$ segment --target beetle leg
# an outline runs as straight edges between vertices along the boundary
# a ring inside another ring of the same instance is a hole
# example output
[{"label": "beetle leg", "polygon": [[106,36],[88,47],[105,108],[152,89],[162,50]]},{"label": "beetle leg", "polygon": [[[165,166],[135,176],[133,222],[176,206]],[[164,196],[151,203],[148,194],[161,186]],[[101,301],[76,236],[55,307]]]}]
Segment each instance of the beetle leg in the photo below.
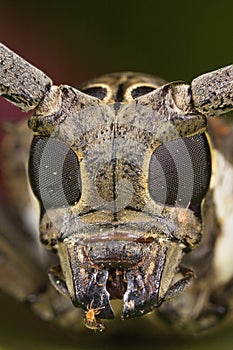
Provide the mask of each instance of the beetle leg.
[{"label": "beetle leg", "polygon": [[202,309],[200,313],[197,317],[195,321],[197,322],[197,327],[207,329],[214,326],[218,325],[220,321],[226,321],[226,316],[229,316],[229,313],[232,307],[233,283],[233,279],[225,285],[219,287],[212,291],[209,297],[208,303],[207,303],[206,307]]},{"label": "beetle leg", "polygon": [[79,321],[83,316],[81,310],[74,308],[70,300],[59,293],[55,290],[53,285],[49,283],[46,273],[47,267],[39,264],[38,257],[40,254],[35,244],[33,247],[33,254],[30,248],[31,240],[29,236],[24,234],[17,225],[15,225],[12,219],[8,217],[5,210],[0,205],[0,289],[13,297],[17,300],[24,303],[29,307],[42,319],[46,321],[50,321],[71,328],[82,328],[82,322]]},{"label": "beetle leg", "polygon": [[30,248],[33,239],[19,229],[12,218],[8,216],[4,208],[0,206],[0,221],[1,225],[0,234],[0,288],[6,292],[12,295],[18,300],[23,301],[28,294],[44,285],[45,281],[43,273],[43,269],[39,266],[39,262],[37,258],[39,254],[36,250],[37,248],[35,244],[33,255]]}]

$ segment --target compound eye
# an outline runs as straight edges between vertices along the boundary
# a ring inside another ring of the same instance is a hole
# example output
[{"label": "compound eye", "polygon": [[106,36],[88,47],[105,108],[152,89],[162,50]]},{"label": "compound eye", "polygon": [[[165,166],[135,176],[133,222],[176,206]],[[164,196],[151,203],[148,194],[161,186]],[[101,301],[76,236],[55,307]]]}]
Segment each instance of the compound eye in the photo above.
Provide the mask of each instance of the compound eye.
[{"label": "compound eye", "polygon": [[160,204],[169,205],[173,205],[177,204],[183,207],[191,206],[195,207],[200,205],[202,200],[205,196],[209,187],[211,172],[211,157],[208,142],[205,134],[189,137],[172,141],[158,147],[154,152],[151,157],[149,168],[149,192],[153,200]]},{"label": "compound eye", "polygon": [[79,162],[77,157],[73,150],[61,141],[47,137],[35,136],[33,139],[31,146],[29,162],[29,177],[32,189],[35,195],[45,209],[74,205],[79,199],[81,195],[81,184]]}]

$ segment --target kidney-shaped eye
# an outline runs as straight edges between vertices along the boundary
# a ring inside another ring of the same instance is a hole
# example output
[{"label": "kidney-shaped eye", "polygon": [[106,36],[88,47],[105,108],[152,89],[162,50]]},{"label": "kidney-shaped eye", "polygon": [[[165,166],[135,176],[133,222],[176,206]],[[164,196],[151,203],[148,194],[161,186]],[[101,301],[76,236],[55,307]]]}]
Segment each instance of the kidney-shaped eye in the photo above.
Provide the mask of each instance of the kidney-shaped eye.
[{"label": "kidney-shaped eye", "polygon": [[149,192],[151,197],[156,203],[167,205],[173,205],[177,204],[183,207],[191,206],[195,207],[200,205],[202,200],[205,196],[209,187],[211,172],[211,156],[208,142],[205,134],[189,137],[172,141],[158,147],[154,152],[151,157],[149,168],[149,180],[148,178]]},{"label": "kidney-shaped eye", "polygon": [[32,189],[34,193],[40,202],[43,208],[47,209],[51,208],[68,206],[76,203],[79,199],[81,195],[81,185],[79,165],[78,159],[74,151],[61,141],[47,137],[35,136],[33,139],[31,146],[29,162],[29,176]]}]

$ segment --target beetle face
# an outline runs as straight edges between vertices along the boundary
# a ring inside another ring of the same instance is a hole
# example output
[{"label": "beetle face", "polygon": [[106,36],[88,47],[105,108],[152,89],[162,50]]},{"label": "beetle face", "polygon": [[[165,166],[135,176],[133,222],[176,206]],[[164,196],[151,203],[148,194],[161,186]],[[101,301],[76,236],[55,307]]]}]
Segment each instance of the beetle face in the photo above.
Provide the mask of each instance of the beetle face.
[{"label": "beetle face", "polygon": [[[192,277],[192,271],[181,267],[180,263],[184,254],[198,244],[201,238],[201,203],[208,189],[211,170],[209,148],[204,132],[206,123],[205,118],[182,110],[178,101],[173,100],[169,84],[159,88],[160,80],[129,74],[107,76],[84,87],[82,93],[77,94],[73,88],[62,87],[54,91],[53,98],[57,98],[56,105],[67,106],[72,101],[69,115],[55,110],[42,112],[43,105],[31,119],[29,125],[36,133],[31,146],[29,166],[31,186],[41,205],[40,233],[42,242],[49,248],[54,248],[60,259],[60,266],[51,268],[49,274],[51,281],[58,290],[70,297],[74,305],[85,310],[91,305],[93,309],[98,309],[99,318],[113,318],[113,311],[110,304],[110,299],[118,298],[124,301],[122,317],[127,318],[143,315],[184,289],[189,283]],[[151,103],[151,95],[158,87],[158,94],[157,99]],[[169,101],[169,111],[163,109],[163,102],[166,97]],[[180,280],[179,273],[183,276]]]},{"label": "beetle face", "polygon": [[[109,299],[123,299],[123,319],[143,315],[184,290],[192,280],[193,272],[181,265],[182,257],[190,250],[195,249],[187,258],[186,262],[195,269],[196,277],[189,289],[179,297],[163,304],[151,319],[156,329],[164,322],[170,335],[171,328],[181,334],[198,334],[225,319],[232,320],[232,254],[231,250],[232,232],[232,127],[210,121],[210,135],[213,141],[212,153],[214,157],[211,185],[208,192],[211,168],[209,148],[206,136],[207,118],[219,116],[233,110],[233,65],[196,77],[190,84],[178,83],[165,84],[159,79],[144,75],[128,73],[108,75],[89,83],[78,90],[66,85],[55,86],[49,77],[0,43],[0,95],[24,111],[34,110],[35,114],[29,120],[29,127],[34,133],[30,154],[29,171],[32,188],[41,205],[40,228],[41,241],[59,256],[60,265],[49,268],[50,280],[57,290],[70,298],[75,306],[85,310],[85,326],[91,329],[101,331],[104,327],[99,318],[113,318],[113,312]],[[46,283],[44,272],[44,259],[37,244],[35,228],[30,227],[31,209],[27,207],[30,196],[25,175],[25,158],[20,151],[27,151],[18,140],[13,142],[15,152],[11,152],[8,146],[4,148],[7,158],[11,155],[14,172],[5,179],[12,191],[11,205],[16,208],[15,221],[11,220],[11,210],[6,213],[1,203],[1,230],[0,234],[3,278],[0,279],[0,288],[20,300],[26,300],[41,317],[59,322],[60,314],[62,324],[71,327],[78,325],[79,311],[73,312],[72,305]],[[20,197],[25,196],[24,206],[18,196],[19,181],[25,185]],[[25,133],[24,141],[31,139],[31,133]],[[24,227],[18,229],[19,217]],[[17,125],[14,132],[22,134]],[[203,233],[204,238],[196,249]]]}]

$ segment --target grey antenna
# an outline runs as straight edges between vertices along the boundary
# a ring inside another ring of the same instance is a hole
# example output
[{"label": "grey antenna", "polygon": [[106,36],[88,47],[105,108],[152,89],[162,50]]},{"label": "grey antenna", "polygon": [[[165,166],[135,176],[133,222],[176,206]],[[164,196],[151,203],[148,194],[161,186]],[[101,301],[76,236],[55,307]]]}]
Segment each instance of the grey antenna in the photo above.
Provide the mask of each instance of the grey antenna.
[{"label": "grey antenna", "polygon": [[41,71],[30,64],[22,58],[2,44],[0,42],[0,95],[7,99],[12,103],[21,109],[26,112],[37,107],[40,102],[44,96],[46,91],[48,91],[52,85],[52,80]]},{"label": "grey antenna", "polygon": [[215,116],[223,114],[233,109],[233,65],[228,66],[209,73],[204,74],[194,79],[191,84],[192,96],[195,107],[198,111],[207,116]]}]

